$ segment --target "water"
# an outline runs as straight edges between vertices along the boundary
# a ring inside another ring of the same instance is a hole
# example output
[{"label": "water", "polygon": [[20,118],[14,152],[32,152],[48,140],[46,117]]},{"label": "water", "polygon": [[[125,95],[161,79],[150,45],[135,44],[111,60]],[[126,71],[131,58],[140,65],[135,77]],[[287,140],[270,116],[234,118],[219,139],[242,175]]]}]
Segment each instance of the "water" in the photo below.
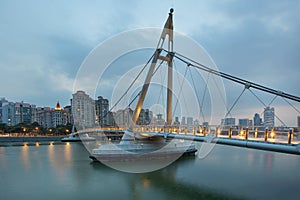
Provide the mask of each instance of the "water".
[{"label": "water", "polygon": [[154,172],[141,174],[131,174],[117,171],[99,163],[90,163],[89,154],[83,145],[78,143],[71,144],[12,147],[0,147],[0,200],[13,199],[41,199],[45,200],[50,199],[107,199],[231,199],[298,199],[299,195],[300,167],[300,156],[227,146],[217,145],[205,160],[197,157],[185,157],[165,168]]}]

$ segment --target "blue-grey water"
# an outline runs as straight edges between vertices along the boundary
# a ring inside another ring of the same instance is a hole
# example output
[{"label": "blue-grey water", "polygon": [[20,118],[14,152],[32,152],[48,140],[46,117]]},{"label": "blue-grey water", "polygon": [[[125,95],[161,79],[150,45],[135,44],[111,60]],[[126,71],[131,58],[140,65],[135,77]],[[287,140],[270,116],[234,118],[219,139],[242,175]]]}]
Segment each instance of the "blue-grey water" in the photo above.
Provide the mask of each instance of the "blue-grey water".
[{"label": "blue-grey water", "polygon": [[179,160],[167,167],[153,172],[140,174],[133,174],[117,171],[99,163],[92,163],[88,157],[88,153],[83,145],[78,143],[67,144],[11,147],[0,147],[0,199],[29,199],[33,200],[62,199],[66,200],[87,199],[160,199],[299,199],[300,193],[300,156],[228,146],[217,145],[204,160],[197,157],[186,157]]}]

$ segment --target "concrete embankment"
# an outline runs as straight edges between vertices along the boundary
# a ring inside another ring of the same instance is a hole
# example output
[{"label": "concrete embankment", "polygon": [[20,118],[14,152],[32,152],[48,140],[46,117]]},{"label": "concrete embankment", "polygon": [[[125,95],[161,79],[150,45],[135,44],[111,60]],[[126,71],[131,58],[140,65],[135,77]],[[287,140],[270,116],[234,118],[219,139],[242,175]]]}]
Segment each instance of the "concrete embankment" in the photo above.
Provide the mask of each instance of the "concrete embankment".
[{"label": "concrete embankment", "polygon": [[10,136],[12,137],[0,137],[0,147],[14,146],[22,146],[26,145],[31,146],[45,145],[54,144],[61,144],[61,136],[42,136],[24,137],[16,137]]}]

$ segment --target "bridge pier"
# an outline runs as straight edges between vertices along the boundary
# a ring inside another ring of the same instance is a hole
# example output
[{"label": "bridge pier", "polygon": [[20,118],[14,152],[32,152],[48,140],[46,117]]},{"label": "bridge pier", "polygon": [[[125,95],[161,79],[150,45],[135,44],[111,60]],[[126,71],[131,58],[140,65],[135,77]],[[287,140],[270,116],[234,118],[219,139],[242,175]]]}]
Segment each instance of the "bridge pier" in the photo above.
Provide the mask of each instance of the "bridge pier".
[{"label": "bridge pier", "polygon": [[268,128],[266,128],[265,131],[264,137],[264,141],[267,142],[268,138]]},{"label": "bridge pier", "polygon": [[259,137],[258,136],[258,127],[256,127],[254,135],[255,138]]},{"label": "bridge pier", "polygon": [[220,131],[220,127],[216,127],[215,133],[215,137],[218,137],[218,135]]},{"label": "bridge pier", "polygon": [[294,133],[294,129],[292,128],[290,128],[288,135],[288,144],[291,144],[292,138]]},{"label": "bridge pier", "polygon": [[247,126],[245,133],[245,140],[248,140],[249,130],[249,128]]},{"label": "bridge pier", "polygon": [[275,139],[275,133],[274,128],[272,128],[270,136],[272,139]]},{"label": "bridge pier", "polygon": [[229,128],[228,133],[228,138],[231,138],[232,136],[232,128]]}]

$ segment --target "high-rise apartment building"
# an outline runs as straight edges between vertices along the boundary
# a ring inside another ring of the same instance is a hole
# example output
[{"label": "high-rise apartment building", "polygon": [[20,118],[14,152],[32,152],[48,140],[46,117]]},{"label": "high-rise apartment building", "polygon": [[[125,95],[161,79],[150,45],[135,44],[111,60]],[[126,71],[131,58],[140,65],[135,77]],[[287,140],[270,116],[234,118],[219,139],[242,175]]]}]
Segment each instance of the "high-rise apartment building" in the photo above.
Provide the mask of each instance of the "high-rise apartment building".
[{"label": "high-rise apartment building", "polygon": [[269,128],[273,128],[275,125],[275,111],[273,107],[272,108],[268,107],[267,106],[264,110],[264,126]]},{"label": "high-rise apartment building", "polygon": [[2,115],[3,109],[3,105],[6,105],[4,104],[8,102],[5,98],[1,98],[0,101],[0,123],[5,123],[3,122],[3,118],[2,116],[3,114]]},{"label": "high-rise apartment building", "polygon": [[109,115],[108,117],[109,111],[109,103],[108,99],[103,98],[102,96],[98,96],[98,98],[99,99],[95,100],[95,104],[96,120],[97,124],[101,126],[110,126],[109,121]]},{"label": "high-rise apartment building", "polygon": [[180,124],[179,119],[180,118],[176,116],[175,119],[175,121],[173,123],[174,126],[179,126]]},{"label": "high-rise apartment building", "polygon": [[184,126],[186,125],[186,118],[184,117],[182,117],[181,122],[182,123],[179,125]]},{"label": "high-rise apartment building", "polygon": [[1,101],[1,110],[0,108],[1,114],[1,123],[4,123],[10,126],[12,126],[16,125],[20,123],[30,124],[34,122],[36,117],[36,107],[37,106],[22,102],[15,102],[17,103],[9,102],[3,98]]},{"label": "high-rise apartment building", "polygon": [[262,119],[258,113],[255,113],[254,117],[253,118],[253,122],[254,126],[258,127],[264,125],[262,123]]},{"label": "high-rise apartment building", "polygon": [[126,128],[128,128],[130,124],[130,120],[132,119],[133,111],[132,109],[128,108],[126,109],[121,109],[119,110],[115,113],[113,113],[113,117],[115,122],[114,122],[116,126]]},{"label": "high-rise apartment building", "polygon": [[78,91],[72,95],[71,105],[72,107],[73,118],[77,129],[83,129],[87,128],[94,127],[96,123],[95,106],[95,101],[87,94],[83,91]]},{"label": "high-rise apartment building", "polygon": [[224,126],[235,126],[235,118],[226,118],[221,120],[221,125]]},{"label": "high-rise apartment building", "polygon": [[54,128],[61,125],[65,125],[70,122],[68,122],[68,116],[67,111],[61,108],[59,102],[57,102],[56,106],[54,109],[49,107],[38,107],[36,110],[36,119],[35,121],[40,125],[45,128]]},{"label": "high-rise apartment building", "polygon": [[45,128],[49,128],[53,127],[52,124],[52,118],[51,113],[52,109],[49,107],[38,107],[36,113],[36,122],[40,125]]},{"label": "high-rise apartment building", "polygon": [[245,118],[243,119],[239,119],[239,124],[237,124],[241,127],[252,127],[253,126],[253,122],[252,119],[249,119]]},{"label": "high-rise apartment building", "polygon": [[66,123],[68,124],[72,124],[75,122],[73,120],[72,109],[71,105],[68,105],[64,107],[64,109],[66,112]]},{"label": "high-rise apartment building", "polygon": [[148,109],[141,109],[141,111],[137,120],[136,124],[139,125],[149,125],[153,117],[152,115],[154,114]]}]

